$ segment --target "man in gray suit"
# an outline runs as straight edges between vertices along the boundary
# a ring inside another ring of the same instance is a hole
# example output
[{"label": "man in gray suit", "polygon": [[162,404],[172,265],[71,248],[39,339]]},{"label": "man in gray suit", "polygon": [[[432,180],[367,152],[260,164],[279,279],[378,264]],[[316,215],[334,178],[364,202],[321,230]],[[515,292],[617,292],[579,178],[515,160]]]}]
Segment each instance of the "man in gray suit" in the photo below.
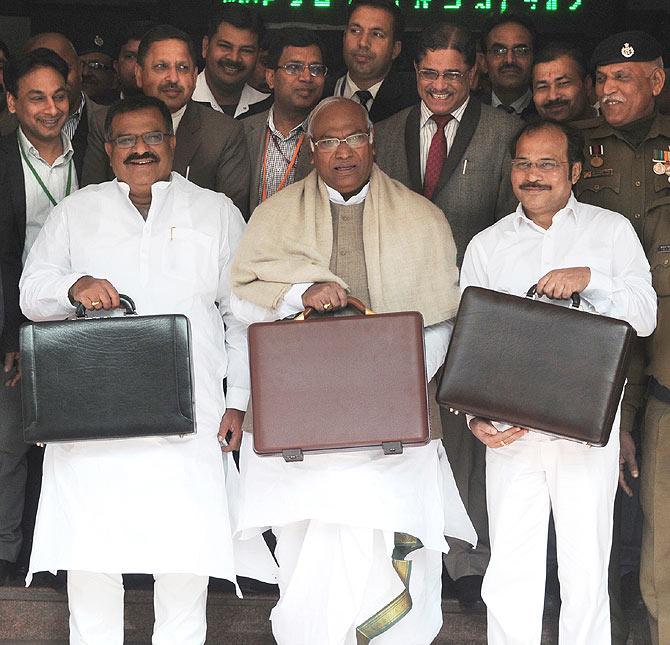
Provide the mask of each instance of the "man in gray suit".
[{"label": "man in gray suit", "polygon": [[314,32],[301,28],[286,28],[276,33],[268,52],[266,76],[268,84],[274,91],[274,104],[270,109],[248,118],[243,121],[251,163],[250,186],[250,214],[257,205],[283,188],[305,177],[311,170],[309,148],[305,139],[307,118],[312,109],[319,101],[323,93],[327,68],[323,63],[323,46]]},{"label": "man in gray suit", "polygon": [[[512,191],[510,179],[511,162],[510,143],[522,124],[518,118],[483,104],[469,93],[476,76],[476,44],[470,33],[461,27],[446,23],[436,23],[425,29],[419,37],[415,59],[420,104],[406,109],[378,124],[375,129],[377,163],[384,172],[427,197],[442,209],[450,224],[457,247],[457,262],[460,266],[467,245],[474,235],[513,211],[517,203]],[[445,558],[447,569],[455,584],[456,595],[466,607],[479,601],[482,578],[488,564],[489,552],[485,491],[485,453],[472,437],[462,417],[442,412],[443,440],[460,493],[479,536],[479,545],[472,551],[466,543],[449,540],[451,551]]]},{"label": "man in gray suit", "polygon": [[[248,187],[249,161],[242,125],[226,115],[215,111],[208,105],[191,101],[197,75],[196,53],[189,35],[169,25],[159,25],[145,34],[138,48],[136,79],[144,94],[158,98],[166,104],[171,112],[176,136],[176,145],[173,169],[197,185],[227,194],[246,217],[248,211]],[[100,112],[92,122],[81,185],[103,182],[114,178],[105,152],[104,122],[107,110]]]}]

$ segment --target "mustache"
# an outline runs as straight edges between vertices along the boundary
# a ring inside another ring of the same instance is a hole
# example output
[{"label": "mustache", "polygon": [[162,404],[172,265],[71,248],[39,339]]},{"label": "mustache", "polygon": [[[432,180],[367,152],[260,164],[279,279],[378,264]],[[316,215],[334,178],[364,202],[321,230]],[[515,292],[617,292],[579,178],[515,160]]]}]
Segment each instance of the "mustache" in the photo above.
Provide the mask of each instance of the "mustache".
[{"label": "mustache", "polygon": [[178,83],[169,82],[161,83],[158,87],[159,91],[170,90],[176,89],[182,92],[184,91],[184,88]]},{"label": "mustache", "polygon": [[148,159],[156,162],[160,161],[158,156],[154,153],[148,151],[140,155],[140,154],[136,153],[132,153],[124,160],[124,164],[128,164],[132,162],[137,161]]},{"label": "mustache", "polygon": [[521,67],[514,63],[503,63],[498,69],[499,72],[503,72],[505,71],[512,70],[517,72],[520,73],[522,72]]},{"label": "mustache", "polygon": [[548,108],[564,106],[570,105],[568,101],[564,99],[554,99],[556,100],[547,101],[544,105],[545,108]]},{"label": "mustache", "polygon": [[538,182],[526,182],[519,185],[519,189],[523,190],[528,189],[534,189],[549,190],[552,188],[547,185],[541,184]]},{"label": "mustache", "polygon": [[223,59],[218,61],[218,65],[222,67],[227,67],[232,68],[238,71],[244,71],[246,67],[242,64],[237,62],[230,59]]},{"label": "mustache", "polygon": [[601,102],[603,102],[607,100],[615,100],[621,102],[625,102],[625,97],[618,93],[610,93],[612,94],[607,94],[602,96]]}]

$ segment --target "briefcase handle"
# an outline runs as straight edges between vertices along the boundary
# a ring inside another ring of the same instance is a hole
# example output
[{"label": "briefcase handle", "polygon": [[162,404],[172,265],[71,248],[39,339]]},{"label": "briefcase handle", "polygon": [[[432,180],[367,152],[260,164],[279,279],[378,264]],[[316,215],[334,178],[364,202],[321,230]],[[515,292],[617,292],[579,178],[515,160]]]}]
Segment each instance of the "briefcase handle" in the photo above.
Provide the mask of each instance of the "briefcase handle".
[{"label": "briefcase handle", "polygon": [[[580,296],[578,292],[574,292],[571,296],[572,303],[571,306],[579,310],[581,300]],[[526,293],[526,297],[533,298],[536,294],[537,284],[533,284]]]},{"label": "briefcase handle", "polygon": [[[125,315],[136,315],[136,307],[134,301],[128,296],[123,294],[119,294],[120,303],[125,309]],[[86,318],[86,308],[82,303],[78,303],[76,310],[76,318]]]},{"label": "briefcase handle", "polygon": [[[374,315],[375,312],[365,306],[363,302],[357,298],[348,295],[347,299],[347,303],[346,307],[352,307],[358,310],[362,315]],[[304,311],[297,315],[294,319],[296,321],[306,320],[313,312],[315,308],[307,306]]]}]

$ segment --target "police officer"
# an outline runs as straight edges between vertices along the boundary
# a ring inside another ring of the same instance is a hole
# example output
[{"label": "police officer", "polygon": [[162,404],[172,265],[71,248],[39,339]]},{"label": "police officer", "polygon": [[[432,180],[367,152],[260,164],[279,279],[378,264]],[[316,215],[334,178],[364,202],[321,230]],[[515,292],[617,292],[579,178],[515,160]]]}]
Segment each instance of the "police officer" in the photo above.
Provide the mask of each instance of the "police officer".
[{"label": "police officer", "polygon": [[[644,406],[644,393],[646,384],[648,397],[642,432],[640,499],[644,518],[642,544],[640,586],[648,612],[653,644],[670,643],[670,569],[667,565],[670,554],[670,515],[667,510],[670,487],[670,316],[670,117],[658,113],[655,103],[665,81],[661,46],[653,37],[641,31],[628,31],[610,36],[597,46],[592,56],[591,67],[595,73],[595,89],[602,117],[581,123],[586,142],[585,151],[586,163],[575,192],[578,200],[618,211],[628,217],[643,243],[651,268],[654,287],[658,297],[658,322],[656,331],[643,349],[630,374],[622,411],[620,484],[628,494],[633,493],[625,480],[625,467],[634,478],[638,476],[634,442],[630,434],[637,411]],[[620,642],[614,619],[616,614],[613,606],[613,642]]]}]

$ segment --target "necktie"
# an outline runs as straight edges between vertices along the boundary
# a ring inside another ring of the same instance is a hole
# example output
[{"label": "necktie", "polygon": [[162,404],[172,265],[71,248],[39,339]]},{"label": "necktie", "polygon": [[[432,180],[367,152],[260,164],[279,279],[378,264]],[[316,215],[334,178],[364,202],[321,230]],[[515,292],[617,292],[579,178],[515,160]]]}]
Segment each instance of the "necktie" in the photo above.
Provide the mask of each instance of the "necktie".
[{"label": "necktie", "polygon": [[366,90],[359,90],[353,93],[356,98],[365,109],[368,110],[368,102],[372,99],[372,95],[370,91]]},{"label": "necktie", "polygon": [[444,130],[447,123],[453,118],[451,114],[441,115],[434,115],[430,116],[437,125],[437,130],[432,139],[428,154],[424,176],[424,196],[431,199],[439,180],[446,156],[446,139]]},{"label": "necktie", "polygon": [[515,114],[515,111],[513,107],[507,105],[501,104],[500,104],[496,107],[508,113],[509,114]]}]

